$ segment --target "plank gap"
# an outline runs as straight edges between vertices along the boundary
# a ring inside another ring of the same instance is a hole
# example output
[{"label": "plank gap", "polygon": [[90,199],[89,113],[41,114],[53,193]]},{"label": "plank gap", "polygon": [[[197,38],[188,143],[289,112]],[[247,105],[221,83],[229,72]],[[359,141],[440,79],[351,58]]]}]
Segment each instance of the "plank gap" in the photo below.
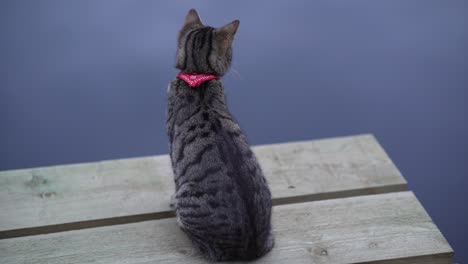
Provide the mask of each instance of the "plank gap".
[{"label": "plank gap", "polygon": [[356,196],[368,195],[377,194],[397,192],[407,191],[408,189],[406,184],[398,184],[390,186],[382,186],[376,187],[347,190],[333,192],[321,193],[317,193],[313,194],[296,196],[276,198],[272,199],[273,205],[281,205],[297,203],[309,202],[314,201],[334,199],[341,198],[346,198]]},{"label": "plank gap", "polygon": [[19,237],[39,235],[69,231],[116,225],[141,222],[152,220],[156,220],[168,218],[175,217],[175,212],[171,211],[162,211],[164,212],[151,213],[116,217],[83,221],[68,223],[51,225],[34,227],[3,231],[0,231],[0,239],[6,239]]}]

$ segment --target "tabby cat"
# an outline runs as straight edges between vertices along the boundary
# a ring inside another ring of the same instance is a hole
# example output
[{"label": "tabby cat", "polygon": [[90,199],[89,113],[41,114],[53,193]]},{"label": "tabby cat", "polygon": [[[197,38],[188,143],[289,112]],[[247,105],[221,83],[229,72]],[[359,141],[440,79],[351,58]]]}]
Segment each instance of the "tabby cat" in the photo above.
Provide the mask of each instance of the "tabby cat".
[{"label": "tabby cat", "polygon": [[176,189],[172,206],[176,209],[177,222],[203,256],[213,261],[232,260],[248,260],[261,257],[272,249],[274,241],[271,231],[271,194],[263,173],[239,126],[227,109],[222,83],[219,77],[224,75],[229,69],[232,58],[232,43],[239,24],[238,19],[218,29],[203,25],[196,11],[192,9],[188,13],[178,36],[178,46],[176,58],[176,67],[184,73],[195,73],[216,76],[192,89],[186,81],[178,78],[171,82],[168,89],[167,130],[170,143],[170,153]]}]

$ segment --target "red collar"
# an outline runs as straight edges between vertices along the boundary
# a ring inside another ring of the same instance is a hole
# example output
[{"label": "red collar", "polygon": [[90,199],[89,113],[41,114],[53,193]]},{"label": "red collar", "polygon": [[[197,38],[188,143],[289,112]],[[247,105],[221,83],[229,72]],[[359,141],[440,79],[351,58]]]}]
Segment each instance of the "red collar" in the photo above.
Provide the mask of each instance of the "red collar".
[{"label": "red collar", "polygon": [[185,81],[189,86],[193,88],[198,86],[207,81],[214,79],[219,79],[219,76],[207,74],[188,73],[186,72],[179,72],[177,76],[177,78],[179,78]]}]

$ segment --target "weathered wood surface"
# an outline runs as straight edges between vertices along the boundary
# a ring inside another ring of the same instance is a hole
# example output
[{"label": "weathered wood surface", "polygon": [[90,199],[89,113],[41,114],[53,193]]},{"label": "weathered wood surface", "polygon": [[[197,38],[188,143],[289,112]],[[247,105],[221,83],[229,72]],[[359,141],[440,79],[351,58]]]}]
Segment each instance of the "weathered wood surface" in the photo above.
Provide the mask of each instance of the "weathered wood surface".
[{"label": "weathered wood surface", "polygon": [[[334,263],[374,263],[389,264],[410,263],[447,264],[451,263],[452,250],[411,191],[336,199],[278,206],[274,207],[273,221],[276,245],[272,252],[255,263]],[[0,240],[0,255],[3,263],[61,264],[66,263],[123,263],[127,264],[158,263],[207,263],[193,249],[185,235],[178,228],[174,218],[143,222],[35,236]]]},{"label": "weathered wood surface", "polygon": [[[174,187],[168,155],[107,161],[0,172],[0,238],[46,233],[170,217],[169,199]],[[406,182],[398,170],[371,134],[347,137],[260,146],[254,147],[254,151],[258,157],[272,190],[275,204],[280,204],[375,193],[406,190]]]}]

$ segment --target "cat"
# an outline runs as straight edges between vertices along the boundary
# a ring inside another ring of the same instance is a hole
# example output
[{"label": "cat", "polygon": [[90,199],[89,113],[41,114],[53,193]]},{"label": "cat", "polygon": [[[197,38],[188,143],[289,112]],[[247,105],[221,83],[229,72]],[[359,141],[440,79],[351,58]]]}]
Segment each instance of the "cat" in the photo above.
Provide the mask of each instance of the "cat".
[{"label": "cat", "polygon": [[238,19],[218,29],[203,25],[197,12],[192,8],[186,16],[185,21],[178,35],[178,44],[176,56],[176,69],[196,80],[196,74],[212,77],[195,87],[191,87],[190,81],[180,76],[170,83],[168,89],[167,127],[170,157],[174,174],[175,188],[172,205],[176,212],[178,224],[202,255],[212,261],[239,260],[250,260],[258,258],[269,252],[274,247],[274,239],[271,229],[271,213],[272,209],[271,192],[256,158],[238,124],[227,109],[222,81],[218,79],[229,70],[232,59],[232,43],[239,25]]}]

